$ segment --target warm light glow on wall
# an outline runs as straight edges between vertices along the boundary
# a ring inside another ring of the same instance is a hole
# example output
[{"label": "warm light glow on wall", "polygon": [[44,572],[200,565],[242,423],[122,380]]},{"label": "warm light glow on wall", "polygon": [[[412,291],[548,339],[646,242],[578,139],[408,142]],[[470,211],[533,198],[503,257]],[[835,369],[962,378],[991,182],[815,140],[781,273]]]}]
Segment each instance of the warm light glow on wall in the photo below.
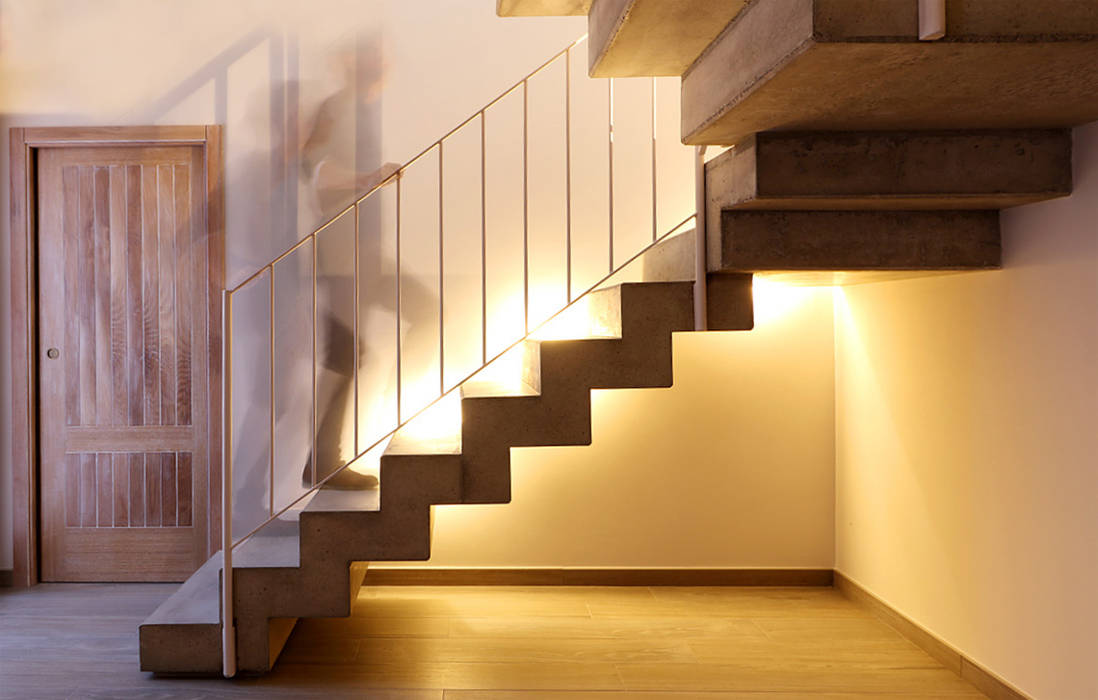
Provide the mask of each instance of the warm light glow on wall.
[{"label": "warm light glow on wall", "polygon": [[754,312],[756,325],[761,325],[778,320],[805,302],[822,287],[795,285],[782,282],[756,275],[753,279]]},{"label": "warm light glow on wall", "polygon": [[401,431],[400,436],[418,440],[429,441],[452,438],[460,434],[461,416],[460,391],[452,390],[418,416],[410,421]]}]

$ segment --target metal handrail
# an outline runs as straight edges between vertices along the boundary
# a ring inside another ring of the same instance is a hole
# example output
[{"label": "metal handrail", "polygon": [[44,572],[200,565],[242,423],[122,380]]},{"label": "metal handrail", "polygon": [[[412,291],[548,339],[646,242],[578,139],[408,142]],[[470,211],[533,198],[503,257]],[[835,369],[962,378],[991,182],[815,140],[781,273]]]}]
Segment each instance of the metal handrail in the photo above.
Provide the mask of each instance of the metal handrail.
[{"label": "metal handrail", "polygon": [[[494,361],[506,354],[656,245],[681,230],[692,219],[701,220],[697,212],[662,235],[657,235],[656,108],[656,82],[652,77],[652,241],[619,265],[614,262],[614,79],[608,80],[607,152],[609,160],[609,262],[607,274],[578,295],[573,295],[572,238],[571,126],[572,118],[571,51],[586,40],[586,35],[564,48],[422,151],[335,216],[223,293],[225,385],[223,389],[223,499],[222,528],[224,577],[222,591],[224,672],[227,677],[235,673],[232,557],[233,549],[305,500],[356,461],[386,441]],[[318,235],[353,212],[355,226],[354,245],[354,304],[353,335],[357,346],[359,331],[359,206],[386,187],[395,187],[396,278],[396,427],[363,449],[359,449],[359,361],[357,347],[354,356],[354,457],[323,478],[317,481],[317,317],[317,281]],[[238,539],[232,536],[232,350],[233,296],[268,273],[270,422],[269,467],[271,478],[270,517]],[[308,243],[312,243],[312,376],[311,487],[276,512],[274,505],[275,435],[275,267]],[[402,173],[438,148],[438,174],[439,396],[408,416],[403,415],[403,388],[401,324],[402,259],[401,234]],[[487,335],[487,301],[486,112],[520,88],[523,92],[523,331],[520,338],[489,358]],[[481,202],[481,366],[447,388],[446,382],[444,225],[443,162],[447,139],[480,119]],[[533,329],[530,316],[529,80],[564,57],[565,61],[565,116],[566,142],[565,227],[567,303]]]}]

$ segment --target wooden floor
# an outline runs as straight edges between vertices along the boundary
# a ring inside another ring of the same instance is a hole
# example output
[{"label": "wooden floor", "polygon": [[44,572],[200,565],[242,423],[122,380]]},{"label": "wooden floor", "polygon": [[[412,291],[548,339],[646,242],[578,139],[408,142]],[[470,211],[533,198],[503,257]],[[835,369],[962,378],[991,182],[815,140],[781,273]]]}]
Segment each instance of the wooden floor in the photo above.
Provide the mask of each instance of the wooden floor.
[{"label": "wooden floor", "polygon": [[275,672],[258,680],[160,679],[138,672],[136,625],[173,589],[169,585],[45,585],[23,592],[0,591],[0,698],[82,698],[363,697],[381,700],[537,700],[686,699],[793,700],[798,698],[922,700],[983,697],[975,689],[830,588],[381,587],[362,591],[349,620],[301,620]]}]

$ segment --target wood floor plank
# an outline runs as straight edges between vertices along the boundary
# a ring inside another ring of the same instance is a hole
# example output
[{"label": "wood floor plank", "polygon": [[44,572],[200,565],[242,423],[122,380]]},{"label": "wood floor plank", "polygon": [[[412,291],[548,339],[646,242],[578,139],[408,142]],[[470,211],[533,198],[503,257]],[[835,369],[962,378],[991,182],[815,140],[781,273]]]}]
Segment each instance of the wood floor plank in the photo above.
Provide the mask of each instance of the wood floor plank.
[{"label": "wood floor plank", "polygon": [[559,639],[640,639],[646,638],[679,639],[726,638],[766,638],[766,634],[754,621],[736,618],[658,617],[542,617],[487,618],[465,617],[453,620],[450,627],[450,637],[526,638]]},{"label": "wood floor plank", "polygon": [[880,670],[818,669],[790,667],[757,669],[734,664],[630,664],[617,667],[628,690],[766,691],[810,693],[824,691],[864,693],[912,693],[931,692],[945,694],[971,694],[973,687],[945,668],[900,668]]},{"label": "wood floor plank", "polygon": [[285,684],[314,683],[321,680],[335,690],[357,688],[372,693],[378,688],[399,689],[425,688],[430,689],[552,689],[625,690],[613,664],[589,663],[447,663],[422,662],[409,664],[381,664],[359,665],[353,667],[285,664],[280,667],[279,673]]},{"label": "wood floor plank", "polygon": [[548,640],[532,638],[514,639],[441,639],[375,638],[362,641],[356,661],[360,663],[417,663],[425,661],[444,663],[479,663],[488,660],[504,663],[692,663],[696,659],[687,643],[681,640],[559,639]]},{"label": "wood floor plank", "polygon": [[295,629],[295,636],[319,640],[333,637],[352,639],[360,639],[370,637],[450,637],[451,619],[444,617],[415,617],[389,618],[358,615],[346,618],[300,619]]},{"label": "wood floor plank", "polygon": [[726,639],[690,640],[688,645],[699,662],[711,664],[729,664],[754,669],[886,669],[941,668],[940,664],[920,650],[903,640],[864,644],[835,640],[827,644],[815,642],[777,642],[754,639],[738,640]]}]

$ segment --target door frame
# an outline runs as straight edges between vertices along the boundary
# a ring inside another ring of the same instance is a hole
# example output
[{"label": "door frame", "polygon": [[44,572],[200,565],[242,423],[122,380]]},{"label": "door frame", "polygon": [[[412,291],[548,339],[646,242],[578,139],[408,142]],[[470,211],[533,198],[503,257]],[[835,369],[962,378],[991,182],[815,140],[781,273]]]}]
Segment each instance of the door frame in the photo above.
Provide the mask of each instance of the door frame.
[{"label": "door frame", "polygon": [[221,350],[221,298],[225,277],[225,253],[222,126],[216,125],[192,126],[70,127],[14,127],[10,129],[10,216],[11,232],[10,265],[11,294],[12,464],[13,586],[22,588],[38,584],[40,559],[38,389],[37,246],[37,150],[43,148],[157,145],[189,145],[203,148],[206,185],[208,253],[209,410],[209,523],[207,553],[216,550],[220,539],[221,401],[217,399],[222,385]]}]

